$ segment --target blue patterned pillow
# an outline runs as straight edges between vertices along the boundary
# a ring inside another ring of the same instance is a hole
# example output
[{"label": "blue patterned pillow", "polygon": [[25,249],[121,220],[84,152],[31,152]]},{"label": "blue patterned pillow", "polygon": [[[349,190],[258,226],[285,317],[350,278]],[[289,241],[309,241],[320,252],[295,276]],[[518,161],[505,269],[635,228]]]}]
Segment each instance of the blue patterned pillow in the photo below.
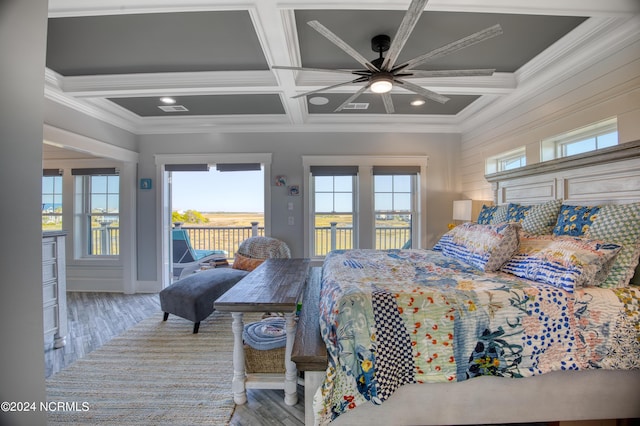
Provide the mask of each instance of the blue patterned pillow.
[{"label": "blue patterned pillow", "polygon": [[553,234],[557,236],[561,235],[580,236],[584,235],[597,217],[600,207],[601,206],[582,206],[562,205],[559,212],[556,224],[553,230]]},{"label": "blue patterned pillow", "polygon": [[507,214],[506,221],[509,222],[517,222],[522,223],[528,214],[532,206],[525,206],[517,204],[510,203],[507,210]]},{"label": "blue patterned pillow", "polygon": [[478,224],[490,224],[491,219],[493,218],[494,214],[498,208],[498,206],[489,206],[483,205],[481,210],[478,216],[477,221]]},{"label": "blue patterned pillow", "polygon": [[468,222],[454,228],[443,236],[432,250],[440,251],[446,256],[455,258],[484,271],[496,271],[507,261],[518,248],[517,225],[506,223],[498,225],[484,225]]},{"label": "blue patterned pillow", "polygon": [[491,218],[489,223],[492,224],[498,224],[503,223],[507,221],[507,212],[509,205],[507,204],[502,204],[504,205],[499,205]]},{"label": "blue patterned pillow", "polygon": [[562,201],[560,200],[551,200],[544,203],[531,206],[530,210],[522,222],[522,229],[528,233],[538,235],[547,234],[551,234],[557,220]]},{"label": "blue patterned pillow", "polygon": [[608,275],[618,253],[621,249],[621,245],[605,243],[595,240],[589,240],[568,236],[554,236],[550,235],[538,236],[523,234],[520,239],[520,245],[516,253],[501,267],[501,271],[523,278],[551,285],[570,292],[579,287],[600,285]]}]

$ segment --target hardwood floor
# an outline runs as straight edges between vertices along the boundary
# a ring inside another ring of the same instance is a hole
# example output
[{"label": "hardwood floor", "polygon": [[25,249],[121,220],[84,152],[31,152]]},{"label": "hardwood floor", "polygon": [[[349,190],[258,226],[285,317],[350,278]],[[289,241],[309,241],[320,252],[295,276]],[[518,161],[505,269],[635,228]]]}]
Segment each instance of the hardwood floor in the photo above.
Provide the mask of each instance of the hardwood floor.
[{"label": "hardwood floor", "polygon": [[[144,319],[160,310],[158,294],[142,294],[128,295],[116,293],[67,292],[69,333],[65,347],[53,350],[53,342],[48,342],[45,346],[45,370],[47,378],[81,358]],[[251,389],[247,390],[247,403],[236,408],[229,424],[233,426],[304,426],[304,387],[298,385],[299,402],[293,406],[284,405],[284,394],[282,390],[263,390]],[[526,425],[545,426],[544,423]]]},{"label": "hardwood floor", "polygon": [[53,339],[45,343],[45,376],[49,377],[94,350],[100,347],[111,339],[152,314],[160,310],[158,294],[143,294],[127,295],[119,293],[79,292],[67,292],[67,307],[69,332],[66,345],[60,349],[53,349]]},{"label": "hardwood floor", "polygon": [[[113,293],[67,292],[67,302],[69,329],[66,345],[60,349],[53,349],[53,341],[45,343],[45,372],[48,377],[63,369],[144,319],[160,310],[158,294],[141,294],[129,295]],[[304,388],[298,385],[299,403],[291,407],[284,404],[284,395],[282,390],[257,390],[251,389],[247,391],[248,402],[241,406],[237,406],[230,423],[233,426],[279,425],[292,426],[304,426]]]}]

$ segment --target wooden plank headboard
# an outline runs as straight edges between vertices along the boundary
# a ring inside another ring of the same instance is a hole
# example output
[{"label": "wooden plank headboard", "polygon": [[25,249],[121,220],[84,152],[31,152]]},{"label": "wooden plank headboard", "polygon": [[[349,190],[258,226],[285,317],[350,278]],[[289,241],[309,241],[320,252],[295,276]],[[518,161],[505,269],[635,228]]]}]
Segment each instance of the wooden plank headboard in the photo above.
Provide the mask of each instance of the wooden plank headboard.
[{"label": "wooden plank headboard", "polygon": [[494,203],[499,204],[511,203],[533,204],[555,199],[563,199],[566,204],[583,205],[590,205],[633,202],[640,201],[640,140],[588,153],[531,165],[514,170],[485,175],[486,180],[491,183],[494,194]]}]

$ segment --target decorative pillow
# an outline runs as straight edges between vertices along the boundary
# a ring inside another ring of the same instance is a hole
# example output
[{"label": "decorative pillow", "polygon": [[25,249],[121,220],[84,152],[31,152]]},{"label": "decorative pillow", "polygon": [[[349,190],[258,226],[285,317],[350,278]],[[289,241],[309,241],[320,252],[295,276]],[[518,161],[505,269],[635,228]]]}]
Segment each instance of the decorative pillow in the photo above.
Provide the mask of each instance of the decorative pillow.
[{"label": "decorative pillow", "polygon": [[615,288],[628,286],[639,260],[640,252],[640,203],[620,205],[605,205],[601,207],[596,218],[586,232],[586,238],[600,239],[613,242],[622,246],[607,278],[599,287]]},{"label": "decorative pillow", "polygon": [[551,200],[541,204],[531,206],[526,215],[522,221],[522,229],[528,233],[538,235],[547,234],[551,234],[556,223],[562,202],[562,200]]},{"label": "decorative pillow", "polygon": [[258,266],[264,262],[264,259],[260,259],[250,258],[242,255],[236,252],[233,265],[233,269],[239,269],[247,271],[252,271],[258,267]]},{"label": "decorative pillow", "polygon": [[509,222],[517,222],[522,223],[527,215],[529,214],[529,210],[533,207],[531,206],[525,206],[517,204],[511,203],[508,205],[506,221]]},{"label": "decorative pillow", "polygon": [[494,214],[498,208],[498,206],[489,206],[483,205],[476,222],[479,224],[490,224],[491,219],[493,218]]},{"label": "decorative pillow", "polygon": [[563,235],[580,236],[585,235],[587,231],[596,218],[600,209],[600,206],[583,206],[561,205],[555,226],[553,230],[553,235]]},{"label": "decorative pillow", "polygon": [[507,204],[498,206],[492,217],[490,220],[490,224],[498,224],[503,223],[507,221],[507,211],[509,206],[510,205]]},{"label": "decorative pillow", "polygon": [[497,271],[503,263],[508,260],[517,249],[518,243],[517,227],[513,224],[505,223],[497,225],[483,225],[467,222],[454,228],[442,237],[433,249],[441,251],[444,255],[461,260],[483,271]]},{"label": "decorative pillow", "polygon": [[501,267],[501,271],[523,278],[540,282],[571,292],[580,287],[589,286],[597,286],[605,279],[621,247],[620,245],[605,243],[595,240],[589,240],[568,236],[554,236],[550,235],[538,236],[523,234],[520,239],[520,246],[516,253]]}]

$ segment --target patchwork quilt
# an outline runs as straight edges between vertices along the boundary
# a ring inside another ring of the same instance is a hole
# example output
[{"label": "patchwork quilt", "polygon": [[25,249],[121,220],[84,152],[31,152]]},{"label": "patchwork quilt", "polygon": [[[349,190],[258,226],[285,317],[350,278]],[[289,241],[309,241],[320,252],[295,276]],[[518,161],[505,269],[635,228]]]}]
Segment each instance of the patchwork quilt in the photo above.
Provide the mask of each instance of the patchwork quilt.
[{"label": "patchwork quilt", "polygon": [[503,272],[486,273],[438,252],[426,250],[349,250],[331,252],[326,258],[323,268],[320,327],[329,355],[327,374],[314,399],[314,410],[319,424],[326,424],[341,414],[365,403],[381,404],[399,387],[408,383],[455,382],[485,375],[520,378],[561,370],[606,369],[640,369],[640,287],[609,289],[593,287],[576,289],[573,294],[546,284],[518,278]]}]

